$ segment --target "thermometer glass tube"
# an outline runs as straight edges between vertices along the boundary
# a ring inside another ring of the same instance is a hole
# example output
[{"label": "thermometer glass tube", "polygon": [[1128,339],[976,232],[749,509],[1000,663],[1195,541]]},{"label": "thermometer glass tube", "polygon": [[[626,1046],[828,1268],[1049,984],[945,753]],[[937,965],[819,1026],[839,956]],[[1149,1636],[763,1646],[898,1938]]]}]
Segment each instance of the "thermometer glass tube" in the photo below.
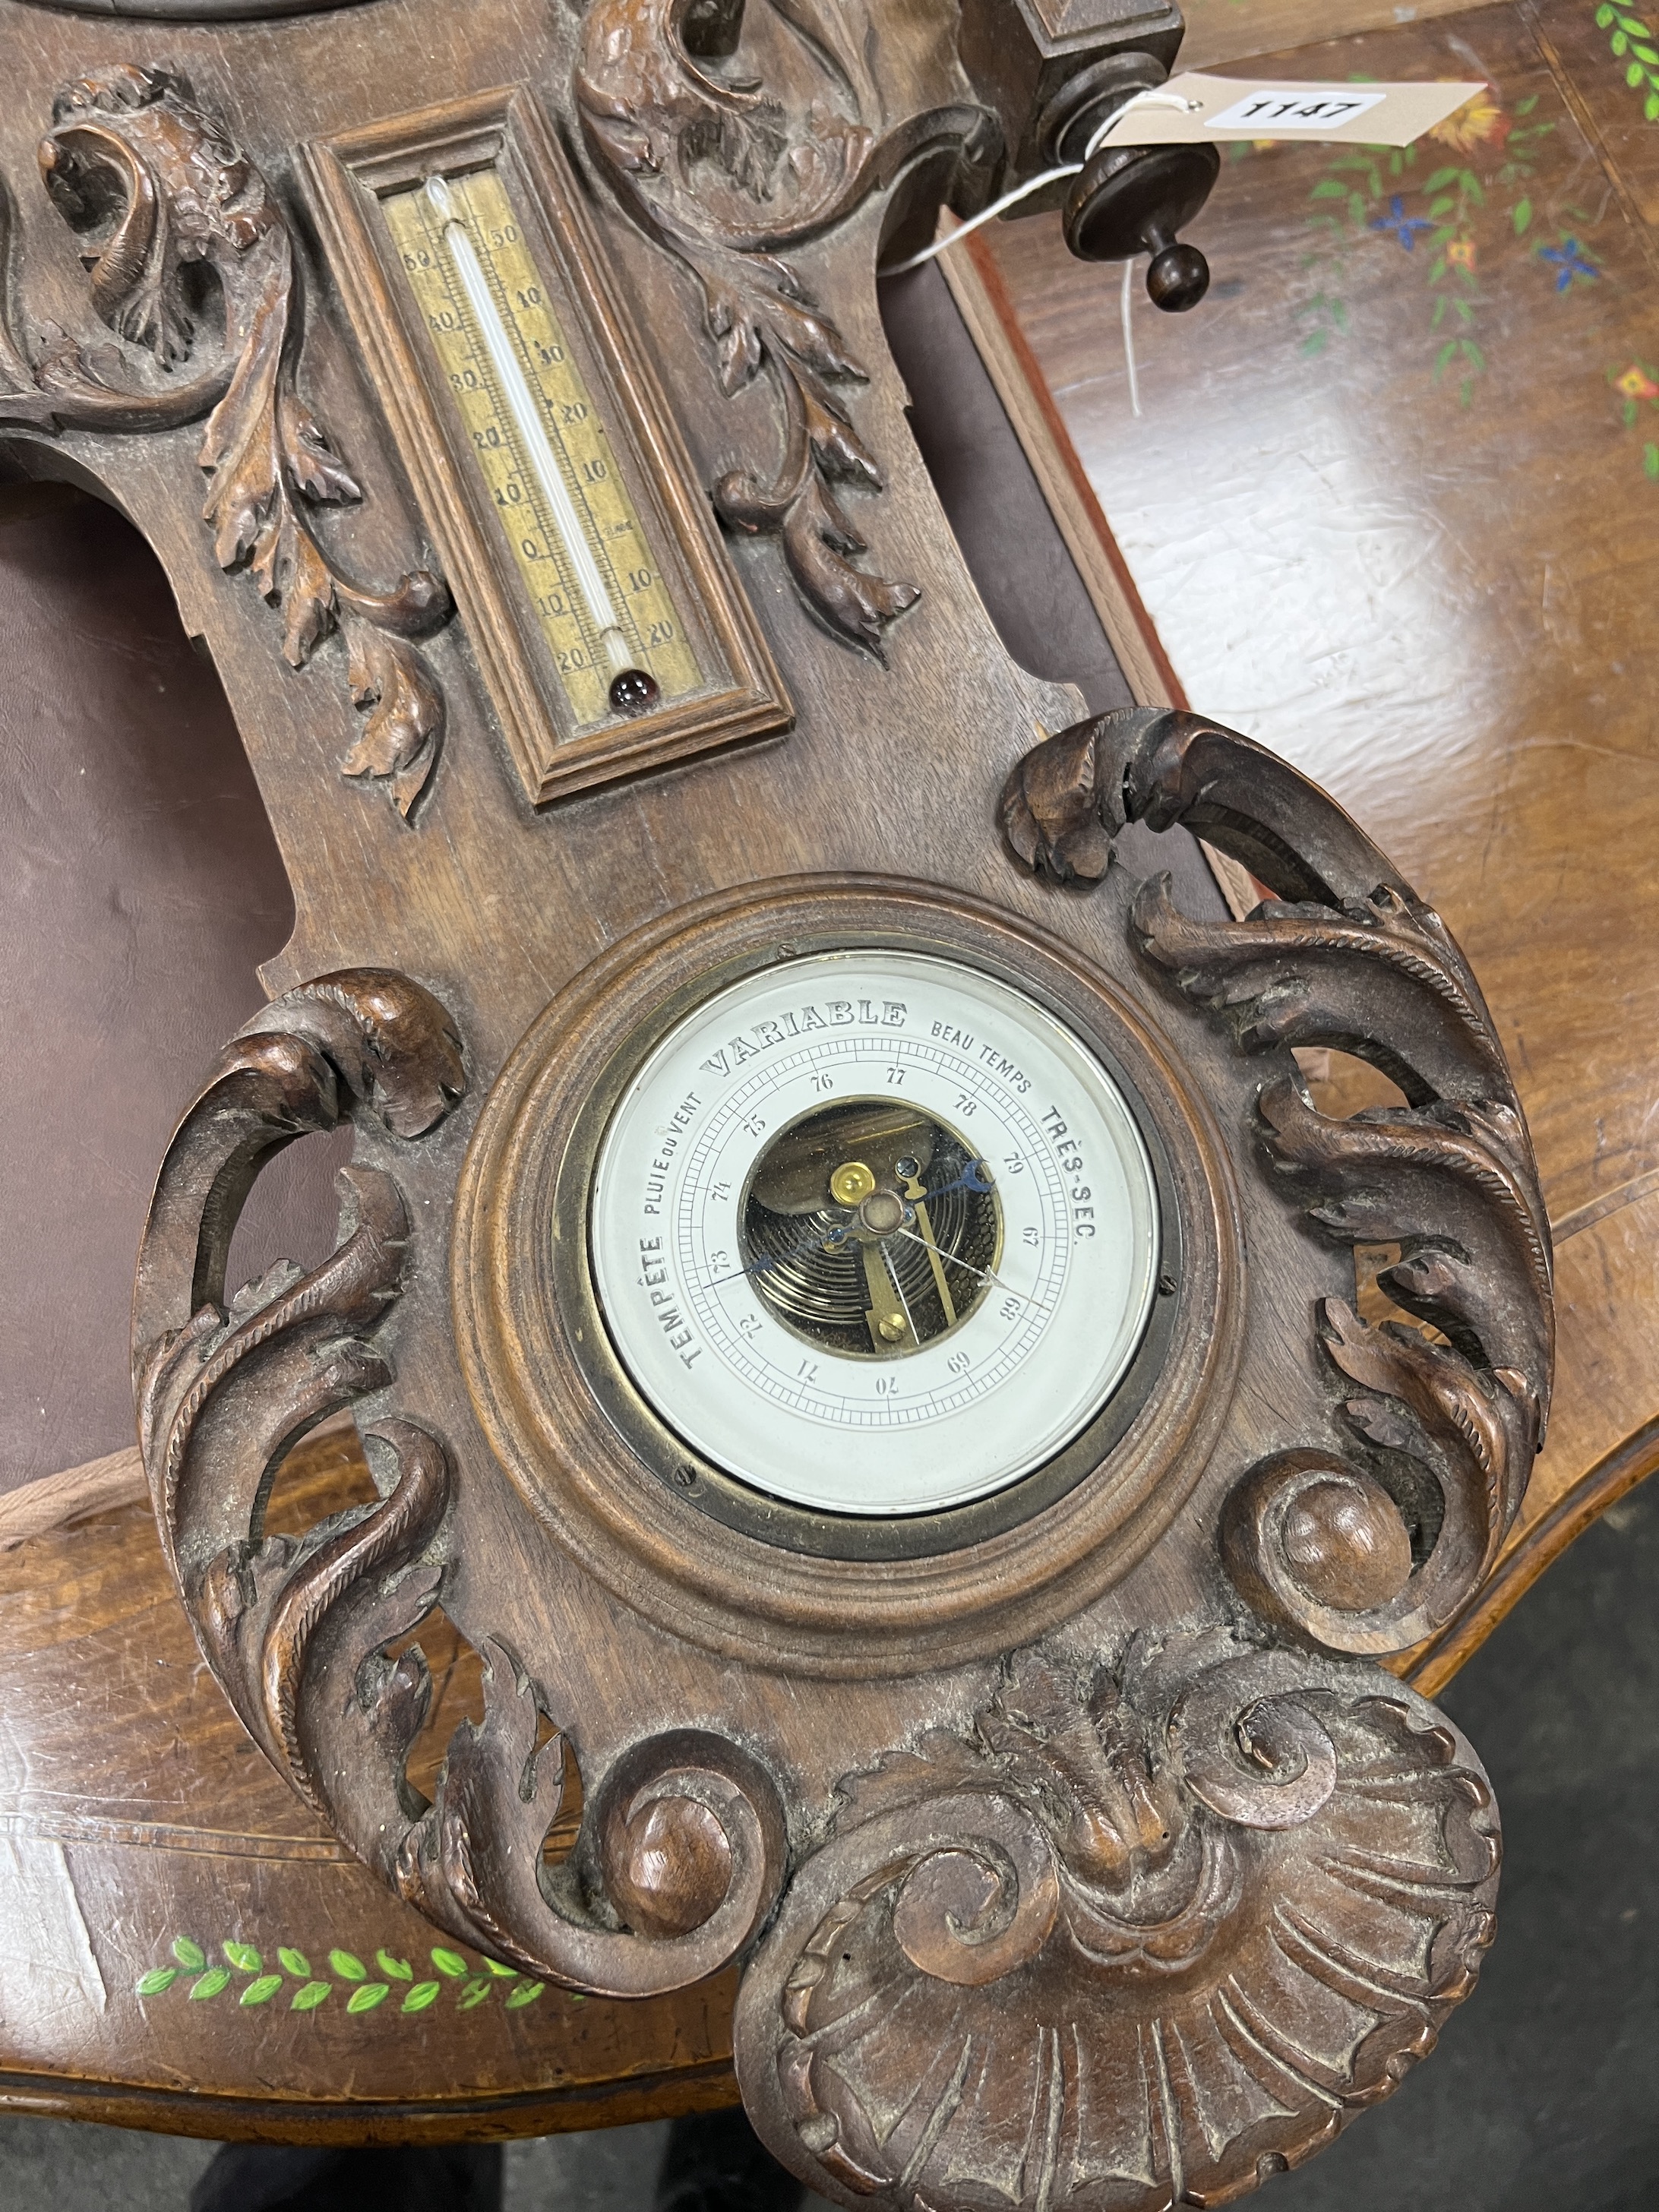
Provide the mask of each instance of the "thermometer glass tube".
[{"label": "thermometer glass tube", "polygon": [[701,689],[702,674],[590,391],[498,173],[486,168],[393,194],[383,203],[392,240],[470,442],[487,493],[532,605],[568,708],[573,735],[676,701]]}]

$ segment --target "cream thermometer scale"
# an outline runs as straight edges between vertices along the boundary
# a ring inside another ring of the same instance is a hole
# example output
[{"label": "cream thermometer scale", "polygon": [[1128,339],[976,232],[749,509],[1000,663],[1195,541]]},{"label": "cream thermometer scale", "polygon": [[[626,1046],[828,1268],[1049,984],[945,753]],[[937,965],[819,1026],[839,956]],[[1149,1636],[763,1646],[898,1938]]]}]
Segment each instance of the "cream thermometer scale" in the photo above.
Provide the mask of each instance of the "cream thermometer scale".
[{"label": "cream thermometer scale", "polygon": [[1122,1380],[1146,1328],[1158,1279],[1158,1194],[1146,1147],[1123,1092],[1078,1037],[1030,999],[981,971],[928,955],[872,950],[783,962],[717,994],[659,1042],[615,1109],[597,1161],[589,1231],[595,1290],[618,1356],[663,1419],[720,1468],[772,1496],[822,1512],[888,1516],[932,1512],[991,1495],[1048,1461],[1090,1424]]}]

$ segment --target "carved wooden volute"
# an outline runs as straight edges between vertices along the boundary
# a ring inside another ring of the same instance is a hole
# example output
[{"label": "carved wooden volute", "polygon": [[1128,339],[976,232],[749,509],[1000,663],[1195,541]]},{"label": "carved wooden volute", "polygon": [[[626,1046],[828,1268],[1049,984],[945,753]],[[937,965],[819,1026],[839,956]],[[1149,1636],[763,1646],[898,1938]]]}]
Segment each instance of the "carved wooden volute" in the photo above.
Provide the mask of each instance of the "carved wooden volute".
[{"label": "carved wooden volute", "polygon": [[[1216,2203],[1301,2160],[1394,2086],[1472,1984],[1492,1928],[1498,1818],[1475,1753],[1448,1722],[1376,1664],[1443,1625],[1492,1563],[1542,1437],[1552,1363],[1549,1240],[1524,1122],[1478,988],[1444,926],[1334,804],[1272,755],[1194,715],[1146,709],[1085,720],[1080,695],[1015,666],[987,617],[917,453],[877,308],[877,265],[1086,146],[1104,114],[1170,67],[1180,18],[1146,0],[520,0],[343,6],[252,23],[211,2],[75,17],[0,0],[10,82],[0,123],[0,432],[15,462],[96,485],[149,536],[224,679],[295,885],[296,930],[166,1156],[139,1267],[134,1346],[141,1435],[164,1545],[208,1662],[264,1752],[368,1864],[457,1941],[570,1988],[647,1997],[744,1961],[737,2043],[744,2101],[776,2155],[836,2201],[940,2211]],[[237,1213],[275,1151],[351,1119],[334,1254],[227,1283]],[[354,1407],[380,1498],[297,1539],[264,1534],[265,1496],[295,1438]],[[458,1730],[432,1802],[405,1776],[430,1698],[418,1631],[439,1607],[488,1662],[486,1717]],[[1265,896],[1243,920],[1185,910],[1155,857],[1192,831],[1255,872]],[[1315,1109],[1292,1052],[1314,1046],[1370,1060],[1397,1100],[1345,1121]],[[1356,1313],[1354,1247],[1389,1244],[1396,1322]],[[580,1840],[556,1865],[543,1844],[579,1784]]]}]

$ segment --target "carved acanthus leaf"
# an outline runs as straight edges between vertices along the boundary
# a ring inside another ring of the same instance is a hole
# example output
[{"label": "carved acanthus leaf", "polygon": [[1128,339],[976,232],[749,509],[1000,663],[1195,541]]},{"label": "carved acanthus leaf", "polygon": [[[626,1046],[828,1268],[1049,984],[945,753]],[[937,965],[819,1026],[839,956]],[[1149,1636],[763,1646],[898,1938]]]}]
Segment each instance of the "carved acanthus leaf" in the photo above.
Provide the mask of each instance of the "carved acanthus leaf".
[{"label": "carved acanthus leaf", "polygon": [[[1245,865],[1274,893],[1243,921],[1193,920],[1175,908],[1167,878],[1141,884],[1130,908],[1139,948],[1182,993],[1226,1021],[1240,1053],[1278,1057],[1257,1095],[1266,1150],[1322,1230],[1350,1244],[1398,1244],[1402,1257],[1378,1278],[1383,1290],[1437,1334],[1366,1326],[1338,1301],[1328,1302],[1321,1339],[1333,1366],[1366,1393],[1342,1408],[1362,1455],[1358,1465],[1334,1449],[1281,1451],[1254,1468],[1229,1502],[1224,1544],[1230,1571],[1253,1606],[1339,1650],[1378,1653],[1407,1648],[1443,1626],[1490,1567],[1519,1504],[1545,1427],[1553,1349],[1550,1240],[1535,1164],[1515,1088],[1483,998],[1451,933],[1334,803],[1285,763],[1233,733],[1187,714],[1139,709],[1075,726],[1025,755],[1004,787],[1000,819],[1012,848],[1026,864],[1067,882],[1104,875],[1115,835],[1132,819],[1161,830],[1180,822]],[[1285,1047],[1327,1046],[1366,1059],[1401,1087],[1407,1103],[1334,1120],[1316,1110]]]},{"label": "carved acanthus leaf", "polygon": [[968,145],[987,121],[977,108],[944,109],[886,130],[870,58],[872,32],[861,0],[834,9],[813,0],[764,0],[769,11],[787,27],[819,90],[795,109],[732,68],[690,54],[684,43],[687,0],[598,0],[587,13],[575,88],[589,142],[634,218],[701,280],[721,388],[729,397],[766,370],[778,389],[785,416],[784,456],[775,472],[744,465],[726,472],[713,488],[716,509],[732,529],[779,535],[787,565],[806,602],[836,634],[881,656],[884,627],[919,598],[917,586],[872,575],[854,564],[867,546],[830,488],[838,480],[880,489],[880,468],[854,426],[842,392],[866,374],[782,253],[833,227],[929,145]]},{"label": "carved acanthus leaf", "polygon": [[[95,312],[128,347],[150,355],[155,370],[146,380],[116,347],[93,355],[48,325],[37,362],[0,325],[0,419],[46,429],[160,430],[207,416],[198,460],[212,478],[204,512],[222,568],[248,570],[264,597],[283,610],[284,657],[300,668],[337,626],[346,630],[353,702],[371,709],[369,726],[347,758],[346,774],[384,777],[400,814],[407,817],[436,760],[445,721],[442,693],[410,640],[441,627],[451,612],[447,589],[428,568],[413,569],[384,593],[356,585],[324,550],[313,530],[314,511],[360,500],[361,490],[295,385],[301,330],[298,276],[288,222],[258,171],[195,97],[186,80],[168,68],[118,65],[75,81],[59,93],[39,159],[48,194],[73,229],[102,240],[83,252]],[[187,269],[211,270],[223,305],[223,337],[213,346]],[[179,366],[210,351],[212,358],[180,378]],[[6,240],[0,224],[0,277]]]},{"label": "carved acanthus leaf", "polygon": [[1444,2015],[1472,1988],[1491,1929],[1499,1850],[1490,1790],[1471,1753],[1432,1709],[1380,1673],[1248,1648],[1214,1631],[1133,1644],[1117,1667],[1079,1681],[1038,1654],[1023,1654],[969,1744],[929,1746],[847,1785],[830,1839],[801,1869],[741,1990],[736,2048],[746,2104],[772,2150],[817,2188],[918,2212],[940,2203],[1151,2212],[1172,2202],[1221,2203],[1322,2146],[1432,2046]]},{"label": "carved acanthus leaf", "polygon": [[321,977],[274,1003],[242,1031],[181,1123],[162,1166],[141,1254],[134,1317],[140,1438],[160,1524],[177,1571],[188,1584],[213,1557],[257,1535],[271,1474],[294,1441],[315,1423],[392,1379],[385,1358],[368,1342],[401,1280],[408,1222],[400,1194],[384,1170],[355,1164],[341,1170],[342,1217],[337,1249],[307,1273],[284,1261],[224,1305],[225,1268],[237,1218],[260,1168],[295,1138],[335,1127],[353,1099],[399,1136],[418,1136],[443,1116],[465,1088],[459,1039],[444,1008],[421,987],[390,972],[356,969]]},{"label": "carved acanthus leaf", "polygon": [[294,1443],[321,1419],[393,1381],[391,1363],[373,1340],[409,1265],[409,1217],[392,1176],[364,1164],[344,1168],[338,1249],[309,1272],[284,1261],[223,1304],[225,1261],[237,1218],[260,1166],[289,1141],[335,1126],[352,1102],[400,1139],[416,1140],[443,1121],[465,1087],[459,1037],[444,1007],[419,985],[387,971],[349,970],[317,979],[275,1002],[240,1033],[176,1134],[162,1167],[141,1258],[134,1344],[142,1448],[168,1558],[207,1658],[254,1739],[304,1797],[384,1879],[462,1942],[572,1986],[635,1996],[695,1983],[725,1963],[755,1934],[782,1881],[785,1835],[774,1785],[751,1757],[722,1738],[672,1731],[636,1747],[603,1779],[586,1808],[598,1887],[590,1896],[570,1871],[544,1882],[541,1849],[563,1796],[564,1738],[538,1746],[548,1700],[504,1644],[487,1641],[486,1715],[481,1729],[464,1721],[451,1742],[435,1803],[415,1791],[406,1769],[431,1701],[428,1673],[418,1644],[391,1659],[387,1647],[416,1632],[442,1593],[453,1471],[443,1443],[411,1422],[387,1419],[366,1433],[370,1456],[396,1470],[379,1503],[316,1526],[298,1540],[265,1535],[264,1508],[273,1475]]}]

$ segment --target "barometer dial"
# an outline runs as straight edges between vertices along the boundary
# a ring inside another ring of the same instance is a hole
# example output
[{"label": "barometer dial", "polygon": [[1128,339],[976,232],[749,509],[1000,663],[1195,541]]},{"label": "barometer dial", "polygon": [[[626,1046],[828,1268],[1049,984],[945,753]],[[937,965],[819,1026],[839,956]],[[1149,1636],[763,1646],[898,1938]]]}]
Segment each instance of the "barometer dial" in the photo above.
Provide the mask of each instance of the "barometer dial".
[{"label": "barometer dial", "polygon": [[800,1506],[847,1514],[894,1516],[933,1511],[988,1495],[1045,1463],[1091,1423],[1122,1380],[1146,1328],[1158,1275],[1158,1196],[1147,1152],[1122,1091],[1079,1038],[1033,1000],[981,971],[929,956],[869,950],[783,962],[714,996],[658,1042],[617,1108],[600,1148],[592,1200],[591,1255],[598,1301],[620,1358],[659,1416],[712,1462],[753,1486]]}]

